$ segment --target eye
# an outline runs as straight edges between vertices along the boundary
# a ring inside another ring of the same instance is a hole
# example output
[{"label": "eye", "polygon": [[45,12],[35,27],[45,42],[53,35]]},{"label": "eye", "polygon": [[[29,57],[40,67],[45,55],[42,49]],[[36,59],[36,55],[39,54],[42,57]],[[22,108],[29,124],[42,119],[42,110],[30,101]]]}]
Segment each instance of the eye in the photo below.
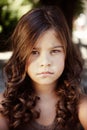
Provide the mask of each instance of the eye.
[{"label": "eye", "polygon": [[36,50],[34,50],[30,53],[33,55],[39,55],[39,52]]},{"label": "eye", "polygon": [[59,49],[55,50],[52,50],[51,53],[54,54],[61,52],[61,50],[57,50]]}]

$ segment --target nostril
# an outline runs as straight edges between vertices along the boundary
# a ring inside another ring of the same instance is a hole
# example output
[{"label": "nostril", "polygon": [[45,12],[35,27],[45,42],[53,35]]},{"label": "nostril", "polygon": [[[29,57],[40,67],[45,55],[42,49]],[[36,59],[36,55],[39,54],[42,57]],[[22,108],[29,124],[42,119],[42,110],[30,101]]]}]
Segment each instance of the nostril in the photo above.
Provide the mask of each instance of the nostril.
[{"label": "nostril", "polygon": [[41,64],[42,67],[50,66],[52,64],[49,63],[47,64]]}]

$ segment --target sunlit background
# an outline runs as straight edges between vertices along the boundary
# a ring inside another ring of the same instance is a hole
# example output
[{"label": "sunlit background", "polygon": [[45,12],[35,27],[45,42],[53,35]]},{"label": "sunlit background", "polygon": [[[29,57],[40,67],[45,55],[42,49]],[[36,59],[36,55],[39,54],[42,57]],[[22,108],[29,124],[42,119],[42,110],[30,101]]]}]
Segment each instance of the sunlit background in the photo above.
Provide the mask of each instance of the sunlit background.
[{"label": "sunlit background", "polygon": [[87,69],[87,1],[83,1],[85,2],[84,6],[85,6],[84,12],[80,14],[78,18],[73,22],[73,38],[72,38],[75,44],[79,44],[81,53],[82,55],[82,57],[85,61],[84,65]]}]

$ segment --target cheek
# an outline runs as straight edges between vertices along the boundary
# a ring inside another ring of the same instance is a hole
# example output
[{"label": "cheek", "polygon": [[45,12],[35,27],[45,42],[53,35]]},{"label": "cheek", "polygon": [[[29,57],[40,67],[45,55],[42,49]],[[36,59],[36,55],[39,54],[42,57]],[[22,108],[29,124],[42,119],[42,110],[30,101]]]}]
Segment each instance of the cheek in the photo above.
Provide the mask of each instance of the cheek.
[{"label": "cheek", "polygon": [[65,57],[62,57],[58,59],[55,61],[55,69],[62,71],[64,70],[65,66]]},{"label": "cheek", "polygon": [[33,77],[31,76],[35,73],[36,67],[35,69],[35,64],[33,62],[29,61],[26,63],[26,71],[29,77]]},{"label": "cheek", "polygon": [[32,66],[30,64],[26,64],[26,73],[27,73],[29,77],[31,77],[32,71]]},{"label": "cheek", "polygon": [[28,68],[30,68],[30,67],[32,63],[32,61],[31,57],[27,59],[25,69],[27,72]]},{"label": "cheek", "polygon": [[64,58],[62,59],[61,60],[60,65],[63,70],[64,70],[65,66],[65,58]]},{"label": "cheek", "polygon": [[31,64],[30,60],[28,60],[27,59],[26,64],[25,69],[27,73],[30,67],[30,63]]},{"label": "cheek", "polygon": [[61,55],[59,56],[55,59],[54,60],[55,64],[57,64],[61,65],[61,66],[65,64],[65,55]]}]

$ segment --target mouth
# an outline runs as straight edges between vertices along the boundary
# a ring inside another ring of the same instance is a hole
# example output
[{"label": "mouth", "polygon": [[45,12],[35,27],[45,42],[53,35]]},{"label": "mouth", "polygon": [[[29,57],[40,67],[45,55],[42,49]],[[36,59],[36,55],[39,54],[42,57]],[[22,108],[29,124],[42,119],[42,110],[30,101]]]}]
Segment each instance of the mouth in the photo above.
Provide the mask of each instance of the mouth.
[{"label": "mouth", "polygon": [[37,75],[51,75],[55,73],[47,71],[45,72],[37,73]]}]

